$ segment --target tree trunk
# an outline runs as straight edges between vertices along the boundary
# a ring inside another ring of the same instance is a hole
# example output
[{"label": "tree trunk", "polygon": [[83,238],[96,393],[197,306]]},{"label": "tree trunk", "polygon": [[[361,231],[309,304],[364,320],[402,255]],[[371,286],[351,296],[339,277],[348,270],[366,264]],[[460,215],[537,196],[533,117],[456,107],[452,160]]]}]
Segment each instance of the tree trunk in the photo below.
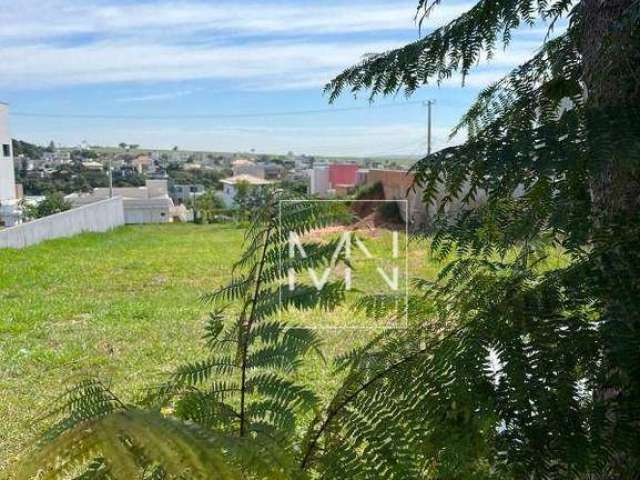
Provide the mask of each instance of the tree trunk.
[{"label": "tree trunk", "polygon": [[640,295],[638,259],[638,212],[640,208],[640,55],[638,26],[625,15],[637,0],[581,0],[583,29],[580,45],[583,64],[583,79],[587,94],[586,105],[591,172],[592,212],[594,225],[601,230],[594,237],[594,245],[601,253],[596,270],[596,294],[601,309],[603,349],[602,381],[593,398],[602,408],[606,424],[603,440],[611,453],[607,467],[600,472],[601,478],[625,478],[637,453],[636,448],[624,443],[627,438],[637,441],[639,428],[637,406],[640,396],[639,355],[636,347],[640,334],[639,301]]},{"label": "tree trunk", "polygon": [[[633,114],[640,105],[640,52],[636,25],[630,21],[627,25],[620,24],[624,13],[629,11],[636,0],[582,0],[583,30],[580,49],[583,57],[583,79],[587,92],[587,109],[593,112],[600,112],[604,115],[613,113],[612,120],[619,120],[619,124],[614,128],[604,125],[599,125],[606,133],[617,132],[622,137],[627,128],[633,126],[621,120],[629,114],[631,119],[636,118]],[[600,170],[592,185],[594,213],[598,222],[606,222],[614,217],[623,218],[635,214],[640,206],[640,178],[638,174],[638,166],[628,160],[630,152],[620,149],[607,157],[597,159]],[[637,148],[637,143],[631,148]],[[596,118],[603,118],[597,114]]]}]

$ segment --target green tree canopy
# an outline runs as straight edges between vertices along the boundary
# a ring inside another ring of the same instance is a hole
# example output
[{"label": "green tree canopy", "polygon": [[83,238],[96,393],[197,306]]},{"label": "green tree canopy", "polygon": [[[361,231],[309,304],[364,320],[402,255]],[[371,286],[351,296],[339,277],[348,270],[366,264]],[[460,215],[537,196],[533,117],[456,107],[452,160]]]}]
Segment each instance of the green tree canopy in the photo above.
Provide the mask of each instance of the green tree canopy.
[{"label": "green tree canopy", "polygon": [[54,192],[47,195],[44,200],[34,206],[29,206],[25,207],[25,216],[30,219],[35,219],[44,217],[68,210],[72,207],[70,203],[65,200],[63,194],[58,192]]}]

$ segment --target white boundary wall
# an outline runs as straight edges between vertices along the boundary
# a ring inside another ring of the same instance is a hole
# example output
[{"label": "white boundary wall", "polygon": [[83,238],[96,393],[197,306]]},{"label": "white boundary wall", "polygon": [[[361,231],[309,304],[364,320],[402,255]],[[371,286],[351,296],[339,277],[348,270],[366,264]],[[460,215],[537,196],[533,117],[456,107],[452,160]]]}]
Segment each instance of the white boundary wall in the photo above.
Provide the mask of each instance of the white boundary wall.
[{"label": "white boundary wall", "polygon": [[[8,106],[0,101],[0,202],[10,200],[15,200],[16,196],[13,155],[12,144],[8,121]],[[8,152],[3,151],[7,148]]]},{"label": "white boundary wall", "polygon": [[121,197],[116,197],[76,208],[9,228],[0,230],[0,248],[22,248],[40,243],[45,240],[71,236],[84,232],[103,232],[125,224],[123,201]]}]

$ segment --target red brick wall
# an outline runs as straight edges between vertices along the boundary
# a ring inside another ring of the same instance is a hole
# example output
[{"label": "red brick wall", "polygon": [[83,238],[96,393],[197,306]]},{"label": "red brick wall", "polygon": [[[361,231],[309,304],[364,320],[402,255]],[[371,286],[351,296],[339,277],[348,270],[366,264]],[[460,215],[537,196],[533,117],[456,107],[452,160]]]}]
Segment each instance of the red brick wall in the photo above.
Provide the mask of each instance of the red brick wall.
[{"label": "red brick wall", "polygon": [[383,170],[373,169],[368,172],[367,181],[368,185],[374,184],[378,182],[382,183],[385,191],[385,199],[401,199],[406,198],[406,193],[413,183],[414,179],[413,173],[408,175],[406,171],[392,170]]},{"label": "red brick wall", "polygon": [[334,188],[338,185],[355,185],[357,182],[357,174],[359,167],[355,164],[331,164],[329,167],[329,178],[331,186]]}]

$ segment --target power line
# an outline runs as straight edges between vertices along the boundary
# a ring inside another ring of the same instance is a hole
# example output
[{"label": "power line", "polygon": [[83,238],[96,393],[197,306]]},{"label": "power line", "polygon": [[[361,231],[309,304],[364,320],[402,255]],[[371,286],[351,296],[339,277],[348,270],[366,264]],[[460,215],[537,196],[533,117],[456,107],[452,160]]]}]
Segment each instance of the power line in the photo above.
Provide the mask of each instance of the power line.
[{"label": "power line", "polygon": [[55,113],[25,112],[16,111],[11,113],[12,116],[47,118],[65,118],[88,119],[121,119],[162,120],[191,119],[213,119],[236,118],[251,118],[306,115],[334,113],[356,111],[366,111],[390,108],[402,108],[408,106],[422,104],[422,101],[406,101],[406,102],[394,104],[383,104],[358,107],[348,107],[325,109],[286,111],[258,112],[231,114],[200,114],[178,115],[139,115],[113,114],[77,114]]}]

